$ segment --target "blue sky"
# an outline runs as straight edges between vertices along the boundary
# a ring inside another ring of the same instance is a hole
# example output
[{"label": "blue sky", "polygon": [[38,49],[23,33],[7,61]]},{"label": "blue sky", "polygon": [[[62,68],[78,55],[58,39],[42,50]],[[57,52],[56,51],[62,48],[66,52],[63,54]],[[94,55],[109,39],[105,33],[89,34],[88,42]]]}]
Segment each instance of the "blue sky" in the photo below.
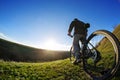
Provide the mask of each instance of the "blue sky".
[{"label": "blue sky", "polygon": [[[1,36],[10,40],[12,40],[20,43],[25,44],[32,46],[41,48],[45,48],[45,46],[48,42],[48,45],[50,42],[54,44],[55,47],[60,47],[60,49],[68,50],[70,45],[71,45],[72,41],[67,35],[68,28],[71,22],[74,18],[77,18],[87,23],[87,22],[91,24],[91,26],[89,29],[89,35],[96,30],[101,29],[105,29],[111,31],[113,31],[113,27],[119,24],[120,24],[120,0],[0,0],[0,36]],[[49,46],[49,47],[53,47],[54,48],[53,46]]]}]

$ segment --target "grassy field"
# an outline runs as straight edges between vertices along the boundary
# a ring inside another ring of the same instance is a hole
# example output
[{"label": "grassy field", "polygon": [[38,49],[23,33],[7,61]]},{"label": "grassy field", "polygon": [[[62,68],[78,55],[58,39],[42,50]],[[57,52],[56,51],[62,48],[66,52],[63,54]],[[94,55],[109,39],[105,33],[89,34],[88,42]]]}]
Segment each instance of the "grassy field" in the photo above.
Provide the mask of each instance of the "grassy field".
[{"label": "grassy field", "polygon": [[[70,63],[69,59],[64,59],[66,60],[59,60],[50,62],[38,63],[32,63],[18,62],[14,62],[10,61],[10,62],[8,61],[6,62],[2,60],[0,60],[0,80],[91,80],[87,74],[85,72],[82,67],[82,62],[79,66],[75,65],[72,65],[74,64]],[[111,80],[118,80],[120,79],[119,75],[117,75]]]},{"label": "grassy field", "polygon": [[37,63],[31,63],[15,62],[10,61],[12,62],[6,61],[8,62],[6,62],[2,60],[0,60],[0,80],[91,80],[88,75],[84,72],[82,66],[82,62],[80,66],[76,66],[71,63],[70,63],[69,59],[64,59],[66,60],[59,60],[51,62]]}]

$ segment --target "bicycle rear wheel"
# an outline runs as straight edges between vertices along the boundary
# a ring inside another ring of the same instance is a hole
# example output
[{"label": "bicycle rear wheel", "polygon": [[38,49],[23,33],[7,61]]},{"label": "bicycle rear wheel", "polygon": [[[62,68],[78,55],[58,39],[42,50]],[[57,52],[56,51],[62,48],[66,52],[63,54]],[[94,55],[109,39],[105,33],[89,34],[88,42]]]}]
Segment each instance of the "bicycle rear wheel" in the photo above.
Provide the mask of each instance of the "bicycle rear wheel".
[{"label": "bicycle rear wheel", "polygon": [[[103,80],[110,79],[114,76],[117,71],[119,67],[119,62],[120,64],[119,60],[120,54],[119,56],[120,50],[119,41],[116,37],[115,35],[108,31],[104,30],[100,30],[93,32],[88,38],[87,43],[86,41],[87,45],[87,46],[84,47],[89,47],[91,51],[91,54],[93,54],[91,57],[87,58],[86,58],[82,61],[84,61],[84,68],[87,73],[91,76],[93,80]],[[97,53],[99,53],[100,55],[97,54],[97,57],[101,56],[99,57],[101,57],[96,63],[94,59],[99,59],[93,56]],[[88,44],[90,43],[93,45]]]}]

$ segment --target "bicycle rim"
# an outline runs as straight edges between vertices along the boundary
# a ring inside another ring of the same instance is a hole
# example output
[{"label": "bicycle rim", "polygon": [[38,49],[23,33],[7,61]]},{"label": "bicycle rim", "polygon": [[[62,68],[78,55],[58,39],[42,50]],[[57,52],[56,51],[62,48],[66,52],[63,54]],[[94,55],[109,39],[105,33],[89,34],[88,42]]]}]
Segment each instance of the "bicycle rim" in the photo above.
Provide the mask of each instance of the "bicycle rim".
[{"label": "bicycle rim", "polygon": [[[86,48],[87,46],[89,47],[92,53],[92,54],[96,54],[92,52],[94,50],[96,50],[97,53],[97,51],[101,54],[98,57],[100,56],[102,58],[96,63],[95,64],[95,60],[91,59],[93,58],[90,57],[86,59],[84,59],[84,68],[86,72],[90,75],[93,80],[102,80],[111,79],[115,74],[119,67],[119,57],[120,57],[119,55],[120,51],[119,46],[119,42],[117,38],[110,32],[105,30],[99,30],[94,32],[88,37],[87,44]],[[96,59],[96,55],[95,57],[93,56],[91,56],[95,58],[93,59]],[[92,45],[92,46],[88,44],[91,43]]]}]

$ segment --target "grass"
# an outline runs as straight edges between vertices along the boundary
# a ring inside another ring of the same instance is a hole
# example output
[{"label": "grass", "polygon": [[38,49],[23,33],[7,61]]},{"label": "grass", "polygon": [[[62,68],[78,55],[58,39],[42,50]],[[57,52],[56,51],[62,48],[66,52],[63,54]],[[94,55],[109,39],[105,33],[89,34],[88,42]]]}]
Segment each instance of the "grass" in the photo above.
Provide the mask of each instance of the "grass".
[{"label": "grass", "polygon": [[82,68],[82,63],[81,66],[76,66],[71,63],[70,63],[69,59],[64,59],[66,60],[60,60],[51,62],[37,63],[31,63],[15,62],[6,62],[2,60],[0,60],[0,80],[91,80],[87,74],[86,74]]},{"label": "grass", "polygon": [[[70,63],[69,59],[64,59],[66,60],[59,60],[50,62],[38,63],[30,63],[20,62],[6,61],[8,62],[1,60],[0,61],[0,80],[91,80],[87,74],[83,69],[82,62],[79,66],[75,65],[72,65],[74,64]],[[119,74],[118,76],[117,74],[112,80],[119,80],[120,78]],[[103,63],[102,63],[100,64],[105,64]]]}]

